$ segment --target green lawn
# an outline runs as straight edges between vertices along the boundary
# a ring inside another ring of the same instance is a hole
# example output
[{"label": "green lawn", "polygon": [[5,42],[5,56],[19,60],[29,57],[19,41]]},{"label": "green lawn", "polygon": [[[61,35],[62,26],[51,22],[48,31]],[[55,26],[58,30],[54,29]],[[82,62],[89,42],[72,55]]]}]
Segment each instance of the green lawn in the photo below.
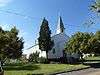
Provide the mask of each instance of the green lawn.
[{"label": "green lawn", "polygon": [[[90,66],[81,65],[83,64],[76,65],[64,64],[12,64],[4,66],[5,72],[4,71],[5,75],[25,75],[40,74],[45,74],[45,75],[54,73],[59,72],[68,71],[75,70],[88,67]],[[88,62],[92,63],[96,62],[100,63],[100,61],[97,60],[100,60],[100,56],[96,56],[94,57],[88,57],[84,59],[86,60],[90,60],[86,62],[90,63]],[[94,61],[91,61],[92,60]]]},{"label": "green lawn", "polygon": [[38,74],[45,74],[45,75],[54,73],[58,72],[69,71],[79,69],[88,67],[89,66],[85,66],[81,64],[80,65],[76,65],[62,64],[35,64],[31,65],[33,64],[27,64],[29,65],[25,65],[21,66],[23,65],[17,66],[19,65],[15,66],[13,66],[9,65],[11,66],[6,66],[4,67],[5,71],[5,73],[4,71],[5,75],[25,75]]},{"label": "green lawn", "polygon": [[95,57],[89,56],[91,57],[86,57],[85,60],[96,60],[94,61],[99,60],[100,60],[100,56],[93,56]]},{"label": "green lawn", "polygon": [[94,57],[90,56],[85,58],[86,61],[84,63],[90,64],[89,63],[91,64],[94,63],[100,63],[100,56],[92,56]]}]

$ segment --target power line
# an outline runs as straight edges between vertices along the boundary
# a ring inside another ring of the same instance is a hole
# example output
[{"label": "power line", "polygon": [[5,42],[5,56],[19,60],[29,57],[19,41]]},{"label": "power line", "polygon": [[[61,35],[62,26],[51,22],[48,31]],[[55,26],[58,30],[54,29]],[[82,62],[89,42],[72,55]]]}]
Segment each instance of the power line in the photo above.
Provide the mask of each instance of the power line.
[{"label": "power line", "polygon": [[31,49],[32,48],[38,45],[39,44],[36,44],[26,49],[25,50]]},{"label": "power line", "polygon": [[[91,20],[89,20],[83,24],[79,25],[66,24],[63,24],[69,27],[72,27],[77,28],[75,27],[80,28],[82,27],[87,28],[91,27],[94,23],[92,20]],[[4,10],[0,9],[0,11],[2,11],[6,13],[13,14],[19,16],[24,17],[24,19],[33,19],[31,20],[35,19],[36,19],[36,18],[29,16],[27,16],[23,14],[21,14],[17,12],[12,12],[12,10],[10,9],[8,10]],[[41,19],[43,18],[39,18],[37,19]]]},{"label": "power line", "polygon": [[[34,17],[29,16],[22,14],[21,14],[17,12],[13,12],[10,10],[4,10],[0,9],[0,11],[7,13],[12,14],[23,17],[26,19],[29,19],[33,20],[34,18]],[[43,18],[39,18],[37,19],[41,19]],[[35,18],[35,19],[36,19],[37,18]]]},{"label": "power line", "polygon": [[[95,23],[92,20],[89,20],[83,24],[80,25],[72,25],[72,24],[63,24],[69,27],[72,28],[72,29],[69,30],[73,30],[73,28],[72,27],[74,27],[75,28],[76,27],[76,28],[81,28],[81,27],[88,28]],[[10,9],[9,10],[2,10],[0,9],[0,11],[6,12],[5,13],[13,14],[18,16],[24,17],[24,19],[30,19],[32,20],[37,18],[32,17],[31,16],[27,16],[28,15],[21,14],[17,12],[13,12]],[[31,49],[33,47],[37,45],[34,45],[26,49]],[[43,18],[38,18],[38,19],[43,19]],[[76,29],[76,30],[80,30],[80,29]],[[69,28],[68,28],[69,29]],[[94,29],[94,28],[93,29]]]}]

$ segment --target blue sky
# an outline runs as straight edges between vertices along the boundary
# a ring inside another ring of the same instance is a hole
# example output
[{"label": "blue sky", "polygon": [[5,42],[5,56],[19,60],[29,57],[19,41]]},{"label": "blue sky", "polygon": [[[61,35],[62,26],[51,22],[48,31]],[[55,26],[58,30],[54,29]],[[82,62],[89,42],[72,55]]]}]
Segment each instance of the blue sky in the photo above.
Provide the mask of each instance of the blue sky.
[{"label": "blue sky", "polygon": [[[88,22],[86,21],[92,16],[90,15],[95,16],[90,12],[89,7],[90,5],[92,0],[0,0],[0,27],[1,25],[4,29],[8,30],[14,26],[16,26],[19,31],[20,31],[19,36],[24,38],[25,44],[25,49],[33,45],[34,45],[35,40],[38,38],[38,34],[42,19],[44,18],[42,17],[47,17],[45,18],[49,21],[49,25],[53,35],[56,31],[57,22],[59,15],[58,17],[58,12],[61,15],[66,29],[66,34],[69,35],[69,36],[78,31],[81,31],[86,32],[86,31],[90,32],[94,32],[100,29],[99,21],[100,19],[96,19],[96,24],[95,24],[88,28],[85,28],[86,24],[85,26],[83,26],[84,22]],[[24,50],[24,53],[28,51]]]}]

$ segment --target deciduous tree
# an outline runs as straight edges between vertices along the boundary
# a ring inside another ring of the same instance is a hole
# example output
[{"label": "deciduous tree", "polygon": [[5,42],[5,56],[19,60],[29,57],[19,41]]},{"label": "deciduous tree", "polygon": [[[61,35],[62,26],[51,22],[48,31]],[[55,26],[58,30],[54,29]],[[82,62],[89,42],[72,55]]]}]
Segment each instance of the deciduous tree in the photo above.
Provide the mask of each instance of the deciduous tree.
[{"label": "deciduous tree", "polygon": [[6,59],[8,58],[15,59],[21,57],[22,53],[23,46],[24,44],[23,39],[18,37],[18,29],[17,31],[16,27],[13,28],[9,31],[2,30],[2,28],[0,28],[0,60],[2,63],[5,62]]}]

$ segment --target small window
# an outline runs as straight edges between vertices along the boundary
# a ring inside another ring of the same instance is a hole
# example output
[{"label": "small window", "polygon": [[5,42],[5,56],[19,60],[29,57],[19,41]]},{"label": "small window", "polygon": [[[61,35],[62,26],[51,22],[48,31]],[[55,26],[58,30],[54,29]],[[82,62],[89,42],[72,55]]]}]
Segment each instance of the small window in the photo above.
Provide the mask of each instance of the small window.
[{"label": "small window", "polygon": [[55,49],[53,49],[53,54],[55,54]]}]

